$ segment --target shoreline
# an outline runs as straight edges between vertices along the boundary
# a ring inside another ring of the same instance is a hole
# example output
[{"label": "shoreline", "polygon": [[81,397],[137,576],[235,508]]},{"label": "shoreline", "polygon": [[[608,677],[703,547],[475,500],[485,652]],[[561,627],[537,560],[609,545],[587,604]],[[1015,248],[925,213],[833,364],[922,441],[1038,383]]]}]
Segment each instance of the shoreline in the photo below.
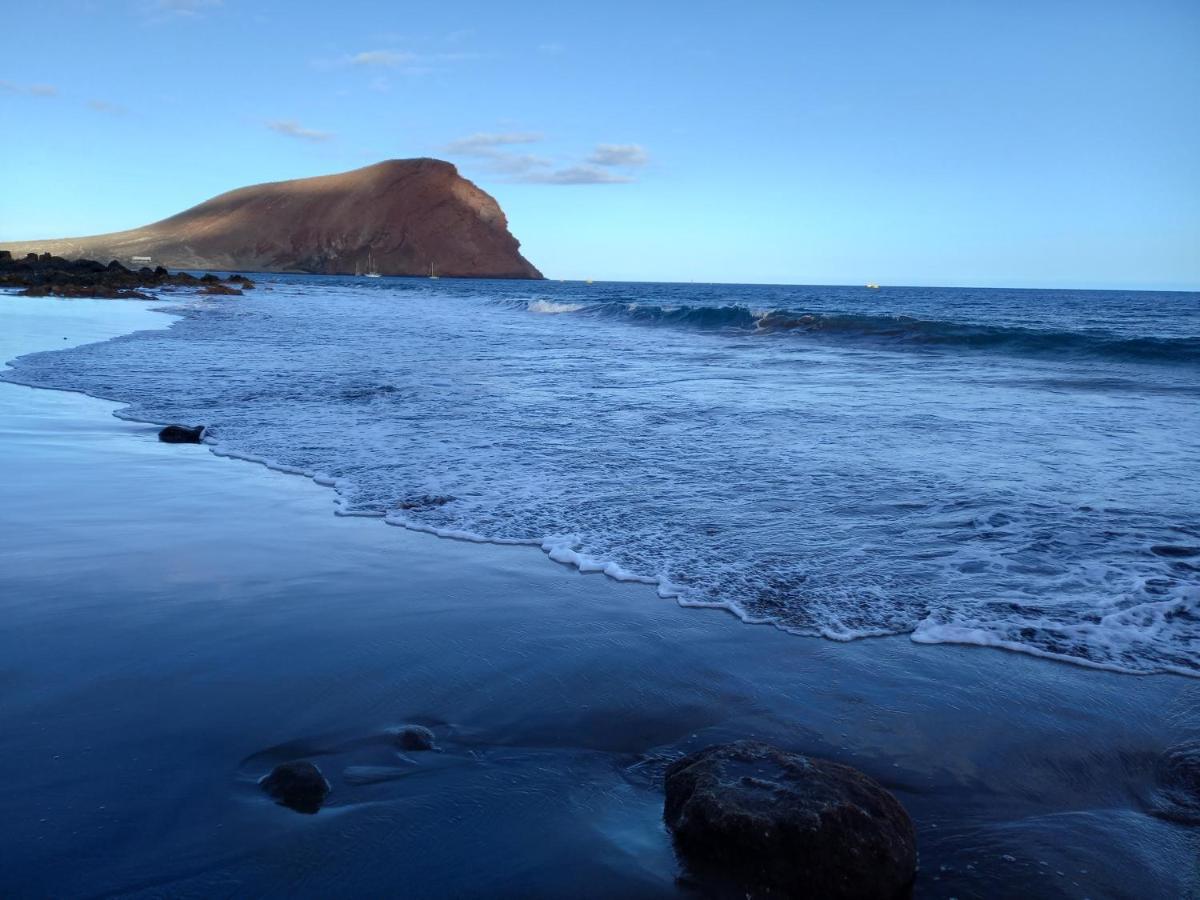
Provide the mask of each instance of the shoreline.
[{"label": "shoreline", "polygon": [[[884,638],[905,638],[914,643],[933,646],[948,645],[1023,655],[1051,662],[1138,677],[1171,675],[1200,680],[1200,671],[1168,665],[1154,672],[1092,660],[1082,656],[1050,652],[1029,644],[1002,640],[987,631],[920,622],[911,631],[843,634],[824,630],[819,634],[793,629],[772,618],[753,616],[733,600],[710,601],[686,599],[681,588],[661,576],[629,572],[614,561],[593,558],[573,549],[568,542],[554,537],[522,539],[493,538],[465,531],[432,527],[406,520],[400,512],[370,512],[347,509],[339,480],[317,470],[286,465],[270,458],[223,447],[220,439],[207,432],[201,443],[216,457],[252,463],[282,474],[300,476],[324,488],[333,489],[333,512],[335,516],[384,520],[385,524],[434,537],[479,545],[536,547],[551,561],[584,574],[601,574],[615,581],[651,586],[659,598],[675,601],[682,609],[718,609],[746,625],[766,625],[789,636],[845,643]],[[171,425],[173,421],[142,418],[128,414],[129,402],[95,393],[64,388],[49,388],[10,377],[6,382],[36,389],[64,390],[116,405],[111,414],[124,421],[159,426]],[[140,299],[149,311],[178,317],[187,314],[180,309],[187,298],[159,297]],[[149,325],[150,329],[169,329],[174,322]],[[6,358],[2,362],[7,373],[14,371]],[[129,302],[132,298],[104,298]],[[197,421],[190,425],[208,424]],[[78,300],[87,298],[57,298]],[[63,349],[52,346],[44,349]]]},{"label": "shoreline", "polygon": [[[446,541],[412,529],[379,529],[355,516],[331,516],[323,486],[228,464],[228,456],[159,444],[150,429],[111,414],[116,401],[0,383],[0,460],[14,476],[0,495],[12,515],[0,541],[0,604],[12,624],[0,641],[0,711],[17,724],[0,742],[27,777],[0,791],[0,816],[28,827],[13,836],[0,886],[17,895],[216,889],[380,892],[399,877],[418,879],[432,895],[555,895],[584,883],[584,895],[675,896],[678,872],[661,821],[661,796],[653,775],[664,758],[721,740],[752,736],[857,766],[895,792],[918,824],[922,862],[915,895],[969,897],[1033,891],[1046,896],[1184,895],[1198,886],[1196,833],[1145,815],[1157,753],[1199,731],[1200,690],[1193,679],[1158,674],[1140,678],[978,647],[883,639],[845,643],[754,628],[560,565],[546,566],[526,547]],[[86,342],[156,312],[143,302],[21,300],[26,326],[5,331],[7,340],[41,343],[22,353]],[[252,785],[273,760],[310,750],[334,785],[330,808],[300,818],[263,800]],[[425,720],[446,752],[399,776],[374,739],[390,724]],[[79,871],[63,872],[55,859],[82,852]],[[3,296],[0,316],[12,322],[14,298]]]}]

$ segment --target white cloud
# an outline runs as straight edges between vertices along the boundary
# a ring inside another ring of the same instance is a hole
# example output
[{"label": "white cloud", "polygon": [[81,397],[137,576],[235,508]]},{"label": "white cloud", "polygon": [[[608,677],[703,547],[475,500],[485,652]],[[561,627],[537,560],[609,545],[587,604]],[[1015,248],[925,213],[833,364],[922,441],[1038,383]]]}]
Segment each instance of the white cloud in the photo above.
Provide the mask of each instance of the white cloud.
[{"label": "white cloud", "polygon": [[328,132],[319,131],[303,127],[293,120],[274,120],[266,122],[266,127],[275,132],[289,137],[316,142],[325,141],[330,139],[334,136]]},{"label": "white cloud", "polygon": [[329,71],[347,68],[380,68],[397,69],[408,75],[425,75],[451,65],[481,58],[477,53],[456,51],[452,52],[425,53],[391,49],[372,49],[335,58],[321,58],[310,60],[310,66],[321,71]]},{"label": "white cloud", "polygon": [[125,108],[117,104],[102,100],[96,99],[87,100],[87,106],[95,111],[112,115],[124,115],[127,111]]},{"label": "white cloud", "polygon": [[543,140],[543,134],[530,132],[516,132],[512,133],[477,133],[451,142],[442,149],[449,155],[493,157],[501,152],[498,148],[508,146],[535,143]]},{"label": "white cloud", "polygon": [[630,183],[634,181],[632,177],[618,174],[594,165],[581,164],[566,167],[547,172],[530,172],[522,175],[514,180],[524,183],[558,185],[607,184]]},{"label": "white cloud", "polygon": [[531,154],[523,154],[498,152],[489,156],[487,165],[490,170],[497,173],[515,176],[522,175],[550,168],[553,164],[552,160]]},{"label": "white cloud", "polygon": [[411,53],[386,50],[372,50],[361,52],[349,57],[349,64],[357,66],[371,66],[394,67],[413,63],[417,61],[417,56]]},{"label": "white cloud", "polygon": [[43,98],[50,98],[58,96],[58,90],[56,86],[45,84],[37,84],[23,85],[7,81],[0,81],[0,92],[26,95]]},{"label": "white cloud", "polygon": [[635,144],[599,144],[588,158],[589,163],[601,166],[630,167],[637,167],[645,165],[650,157],[642,146]]},{"label": "white cloud", "polygon": [[223,0],[154,0],[149,4],[149,8],[152,13],[185,17],[192,17],[197,15],[205,9],[222,5]]},{"label": "white cloud", "polygon": [[635,179],[631,175],[613,171],[613,166],[628,169],[644,165],[648,160],[648,154],[639,144],[599,144],[585,161],[577,163],[563,162],[525,152],[515,152],[509,148],[541,142],[545,136],[536,132],[480,132],[451,142],[441,149],[446,155],[476,158],[488,171],[507,176],[506,180],[519,183],[559,185],[606,184],[632,183]]}]

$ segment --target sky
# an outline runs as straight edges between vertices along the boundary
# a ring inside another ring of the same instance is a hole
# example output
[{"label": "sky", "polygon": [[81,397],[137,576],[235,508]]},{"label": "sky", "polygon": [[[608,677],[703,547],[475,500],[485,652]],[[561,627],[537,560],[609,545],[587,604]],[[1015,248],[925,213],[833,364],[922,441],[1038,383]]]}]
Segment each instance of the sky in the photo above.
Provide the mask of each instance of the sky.
[{"label": "sky", "polygon": [[[266,0],[42,0],[35,10],[11,11],[0,67],[0,240],[78,236],[146,225],[237,186],[350,170],[389,158],[432,156],[449,160],[501,203],[524,254],[549,277],[609,280],[1200,289],[1200,4],[1196,0],[928,2],[702,2],[541,3]],[[39,27],[22,41],[16,22]]]}]

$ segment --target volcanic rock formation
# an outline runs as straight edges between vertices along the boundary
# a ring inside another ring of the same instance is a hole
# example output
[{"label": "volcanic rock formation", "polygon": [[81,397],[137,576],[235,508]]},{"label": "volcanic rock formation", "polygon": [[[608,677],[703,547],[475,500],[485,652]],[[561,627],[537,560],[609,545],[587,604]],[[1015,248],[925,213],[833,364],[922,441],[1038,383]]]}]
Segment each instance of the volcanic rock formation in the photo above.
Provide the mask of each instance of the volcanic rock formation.
[{"label": "volcanic rock formation", "polygon": [[682,859],[696,876],[728,882],[737,897],[806,897],[848,900],[890,900],[908,895],[917,867],[916,835],[912,821],[898,801],[877,783],[851,767],[792,753],[752,740],[709,747],[676,761],[666,770],[664,817]]},{"label": "volcanic rock formation", "polygon": [[341,174],[256,185],[228,192],[159,222],[132,230],[90,237],[1,243],[16,256],[31,252],[106,260],[115,259],[136,268],[147,263],[175,268],[334,274],[366,274],[370,269],[384,275],[511,278],[542,278],[540,272],[519,254],[519,243],[508,231],[506,217],[494,199],[458,173],[453,164],[433,159],[391,160]]}]

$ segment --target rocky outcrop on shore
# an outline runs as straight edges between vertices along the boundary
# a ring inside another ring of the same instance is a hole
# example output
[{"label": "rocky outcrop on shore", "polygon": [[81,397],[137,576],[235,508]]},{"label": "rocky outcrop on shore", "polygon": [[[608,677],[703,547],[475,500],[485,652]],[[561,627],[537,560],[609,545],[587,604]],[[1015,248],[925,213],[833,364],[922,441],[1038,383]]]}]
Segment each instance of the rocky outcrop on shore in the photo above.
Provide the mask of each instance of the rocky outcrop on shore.
[{"label": "rocky outcrop on shore", "polygon": [[917,859],[915,828],[907,813],[891,794],[861,772],[846,766],[785,751],[756,741],[741,741],[707,748],[676,761],[666,770],[664,818],[683,862],[696,876],[730,884],[739,896],[795,896],[833,898],[897,898],[905,895],[915,879]]},{"label": "rocky outcrop on shore", "polygon": [[106,264],[90,259],[69,260],[46,253],[39,255],[32,253],[15,260],[9,251],[0,250],[0,287],[19,287],[21,296],[39,296],[155,299],[140,289],[186,287],[199,289],[205,294],[241,295],[244,289],[254,289],[255,283],[244,275],[232,275],[223,280],[216,275],[208,274],[198,277],[185,272],[170,273],[165,267],[131,269],[114,260]]},{"label": "rocky outcrop on shore", "polygon": [[119,260],[133,265],[148,258],[154,264],[178,269],[336,274],[360,274],[539,279],[542,274],[519,253],[519,243],[509,231],[506,217],[494,198],[460,175],[454,165],[432,158],[387,161],[341,174],[256,185],[228,192],[162,221],[132,230],[90,237],[0,243],[16,255],[29,252]]}]

